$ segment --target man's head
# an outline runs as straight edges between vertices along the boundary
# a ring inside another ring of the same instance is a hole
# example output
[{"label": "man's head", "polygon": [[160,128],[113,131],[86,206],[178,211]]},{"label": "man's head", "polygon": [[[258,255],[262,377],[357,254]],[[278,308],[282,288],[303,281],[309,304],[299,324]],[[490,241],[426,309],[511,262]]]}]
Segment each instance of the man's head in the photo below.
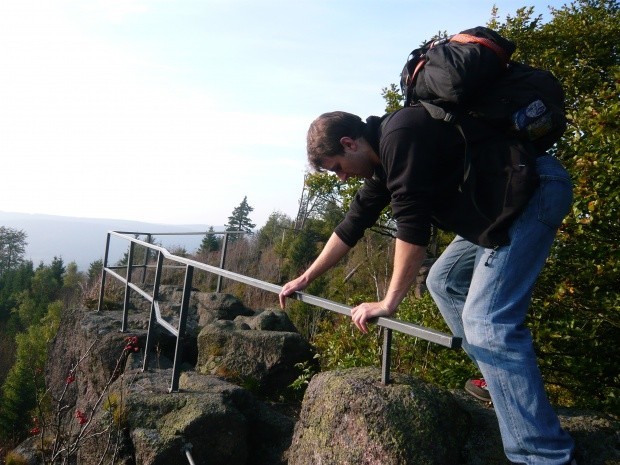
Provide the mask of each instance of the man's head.
[{"label": "man's head", "polygon": [[320,171],[325,169],[334,172],[343,181],[351,176],[356,177],[370,178],[374,173],[374,169],[379,163],[378,157],[363,136],[366,125],[359,116],[340,111],[322,114],[310,126],[307,137],[307,144],[308,160],[313,168]]}]

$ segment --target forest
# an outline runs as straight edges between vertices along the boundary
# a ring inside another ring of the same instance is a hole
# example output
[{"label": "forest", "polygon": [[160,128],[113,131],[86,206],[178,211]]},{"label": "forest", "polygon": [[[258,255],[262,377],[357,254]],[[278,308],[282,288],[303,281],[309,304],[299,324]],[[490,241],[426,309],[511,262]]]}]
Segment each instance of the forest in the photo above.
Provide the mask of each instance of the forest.
[{"label": "forest", "polygon": [[[547,390],[554,404],[615,413],[620,412],[620,293],[620,67],[618,38],[620,34],[620,4],[614,0],[579,0],[552,11],[547,23],[528,6],[502,19],[494,7],[487,25],[518,44],[512,59],[552,71],[565,89],[568,129],[553,151],[568,169],[574,184],[573,209],[562,224],[549,259],[537,283],[527,324],[533,335]],[[34,430],[36,398],[43,391],[47,342],[54,337],[63,311],[80,305],[95,310],[103,262],[93,262],[85,272],[57,257],[49,264],[34,264],[24,259],[28,232],[0,226],[0,456]],[[331,174],[308,172],[300,186],[299,211],[294,219],[275,210],[261,228],[252,223],[248,196],[231,213],[226,230],[247,232],[228,244],[226,269],[280,285],[301,273],[316,257],[337,224],[341,221],[360,182],[352,179],[342,184]],[[349,305],[381,298],[390,281],[395,230],[388,210],[340,264],[312,284],[305,292]],[[364,336],[352,327],[347,318],[291,300],[286,310],[296,327],[316,347],[321,370],[379,364],[382,336],[378,328]],[[474,367],[462,351],[452,351],[410,338],[394,336],[392,369],[409,373],[450,389],[460,389],[466,379],[476,374]],[[411,290],[395,317],[448,333],[440,314],[421,282]],[[224,292],[236,295],[250,308],[276,307],[276,296],[228,280]],[[222,238],[211,227],[197,251],[170,250],[210,264],[218,264]],[[453,237],[452,233],[436,230],[428,250],[429,266]],[[403,100],[396,85],[388,82],[382,92],[388,112],[399,108]],[[204,291],[214,291],[216,277],[204,274],[197,277],[195,286]]]}]

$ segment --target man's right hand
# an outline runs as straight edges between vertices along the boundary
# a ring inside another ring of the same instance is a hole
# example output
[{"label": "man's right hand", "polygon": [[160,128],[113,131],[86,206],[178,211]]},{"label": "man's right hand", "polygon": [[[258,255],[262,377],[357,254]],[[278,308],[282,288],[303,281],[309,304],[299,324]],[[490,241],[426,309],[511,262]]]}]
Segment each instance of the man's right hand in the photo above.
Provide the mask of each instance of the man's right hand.
[{"label": "man's right hand", "polygon": [[308,282],[304,275],[302,275],[297,278],[287,283],[283,286],[279,296],[280,307],[283,309],[285,308],[285,298],[293,294],[297,291],[303,290],[308,284]]},{"label": "man's right hand", "polygon": [[350,249],[334,232],[317,258],[305,272],[297,278],[284,285],[279,295],[280,308],[285,309],[285,298],[295,293],[304,289],[317,277],[321,275],[334,266]]}]

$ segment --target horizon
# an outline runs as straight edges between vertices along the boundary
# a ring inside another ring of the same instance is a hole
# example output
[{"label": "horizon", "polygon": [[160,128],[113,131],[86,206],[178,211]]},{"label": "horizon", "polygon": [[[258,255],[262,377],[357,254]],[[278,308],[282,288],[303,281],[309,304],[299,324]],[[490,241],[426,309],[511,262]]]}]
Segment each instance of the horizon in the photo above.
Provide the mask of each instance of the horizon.
[{"label": "horizon", "polygon": [[[108,231],[124,231],[130,229],[137,232],[154,233],[158,241],[167,249],[182,247],[190,253],[195,253],[209,227],[213,226],[216,234],[223,232],[224,225],[200,225],[196,224],[176,225],[104,218],[84,218],[55,215],[0,211],[0,225],[26,232],[26,251],[24,259],[32,262],[36,268],[39,264],[49,265],[55,257],[62,258],[64,265],[75,262],[79,271],[87,272],[90,264],[99,259],[103,259],[106,238]],[[117,262],[125,252],[128,245],[120,240],[112,239],[110,251],[110,262]],[[191,233],[197,233],[192,236],[177,235],[173,233]],[[169,236],[156,235],[160,233],[173,234]],[[185,228],[197,228],[189,231]],[[138,227],[132,229],[131,224]]]}]

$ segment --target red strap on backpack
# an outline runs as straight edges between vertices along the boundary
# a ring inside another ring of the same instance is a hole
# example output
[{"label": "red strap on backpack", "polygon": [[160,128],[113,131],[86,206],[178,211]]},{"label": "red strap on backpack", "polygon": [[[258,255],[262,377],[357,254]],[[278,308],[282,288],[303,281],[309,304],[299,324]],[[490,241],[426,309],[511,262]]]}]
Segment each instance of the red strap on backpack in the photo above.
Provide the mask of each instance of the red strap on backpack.
[{"label": "red strap on backpack", "polygon": [[456,34],[450,38],[450,42],[451,41],[462,43],[477,43],[486,47],[494,51],[501,61],[503,65],[507,65],[509,63],[509,59],[508,55],[504,49],[495,42],[489,39],[475,36],[467,34]]},{"label": "red strap on backpack", "polygon": [[407,84],[408,86],[412,84],[416,80],[417,76],[420,71],[424,66],[426,62],[427,61],[423,58],[421,59],[420,59],[415,68],[412,74],[411,74],[407,80]]},{"label": "red strap on backpack", "polygon": [[[468,34],[460,33],[451,37],[435,41],[431,43],[428,49],[432,49],[435,45],[442,45],[448,42],[467,43],[475,43],[483,46],[493,51],[497,55],[501,62],[500,65],[503,67],[507,67],[511,56],[500,45],[493,41],[493,40]],[[419,73],[424,67],[427,61],[424,52],[420,57],[412,73],[407,76],[406,81],[406,87],[412,86],[416,80]]]}]

